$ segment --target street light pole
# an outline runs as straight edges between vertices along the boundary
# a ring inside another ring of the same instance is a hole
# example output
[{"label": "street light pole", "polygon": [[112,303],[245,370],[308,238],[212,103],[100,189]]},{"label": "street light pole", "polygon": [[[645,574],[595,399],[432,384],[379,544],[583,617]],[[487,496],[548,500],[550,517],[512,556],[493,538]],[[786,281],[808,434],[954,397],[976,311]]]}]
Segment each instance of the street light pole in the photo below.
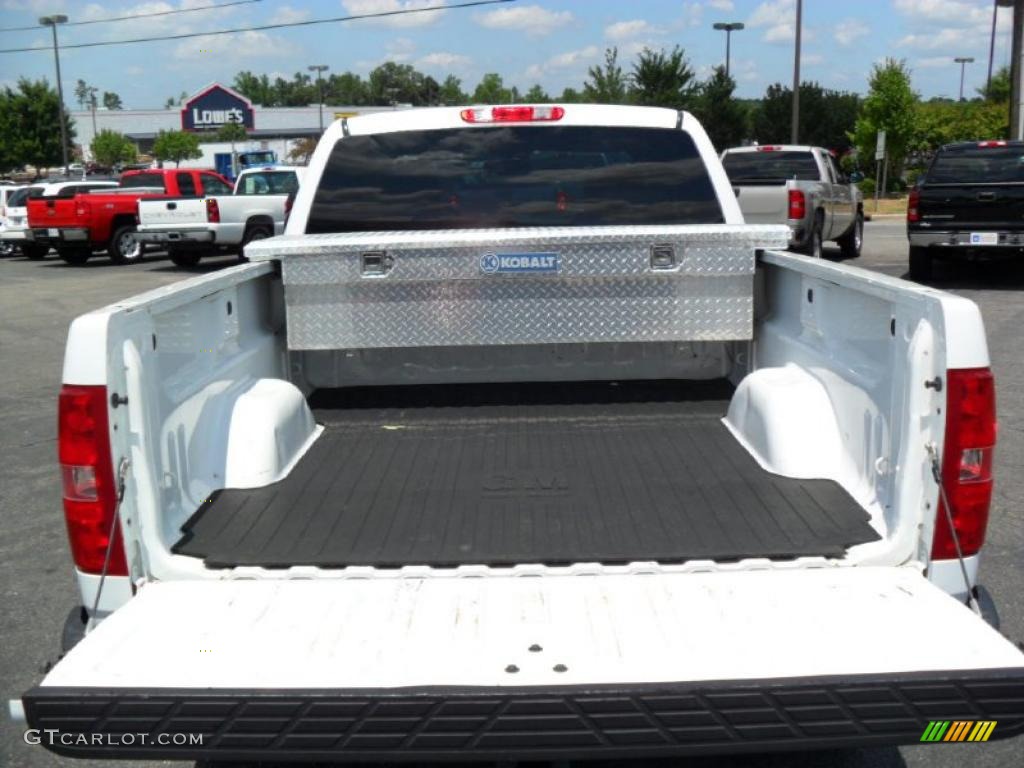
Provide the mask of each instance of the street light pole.
[{"label": "street light pole", "polygon": [[63,100],[57,31],[57,25],[65,23],[69,20],[66,15],[57,14],[38,18],[40,25],[48,26],[52,29],[53,46],[55,59],[58,96],[58,107],[61,138],[61,146],[64,169],[64,175],[67,176],[69,163],[68,158],[67,133],[66,123]]},{"label": "street light pole", "polygon": [[959,93],[959,100],[961,103],[964,99],[963,95],[965,71],[966,64],[972,63],[976,60],[972,57],[956,57],[953,62],[960,64],[961,70]]},{"label": "street light pole", "polygon": [[734,31],[742,31],[745,27],[744,23],[738,22],[731,22],[727,23],[721,22],[712,24],[714,29],[720,31],[725,31],[727,39],[726,52],[726,59],[725,72],[727,77],[730,76],[731,40],[731,33]]},{"label": "street light pole", "polygon": [[795,42],[794,67],[791,125],[791,144],[799,144],[799,104],[800,70],[802,23],[802,0],[796,0]]},{"label": "street light pole", "polygon": [[324,130],[323,121],[323,94],[321,73],[329,69],[328,65],[321,64],[319,65],[311,65],[307,67],[308,71],[315,71],[317,76],[318,92],[319,124],[320,133],[322,134]]}]

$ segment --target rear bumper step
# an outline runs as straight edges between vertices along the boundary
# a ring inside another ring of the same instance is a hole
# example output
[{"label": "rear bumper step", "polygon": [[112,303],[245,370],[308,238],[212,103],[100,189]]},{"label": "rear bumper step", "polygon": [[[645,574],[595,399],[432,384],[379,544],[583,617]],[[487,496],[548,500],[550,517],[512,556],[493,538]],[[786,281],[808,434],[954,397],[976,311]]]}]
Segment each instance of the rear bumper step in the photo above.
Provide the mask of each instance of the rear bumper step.
[{"label": "rear bumper step", "polygon": [[[921,742],[932,721],[994,721],[988,741],[1024,733],[1024,668],[711,682],[549,687],[426,688],[329,690],[247,690],[36,687],[23,697],[29,728],[39,729],[43,745],[61,756],[116,759],[221,759],[375,761],[484,758],[510,760],[694,755],[871,746]],[[950,725],[948,735],[969,733]]]}]

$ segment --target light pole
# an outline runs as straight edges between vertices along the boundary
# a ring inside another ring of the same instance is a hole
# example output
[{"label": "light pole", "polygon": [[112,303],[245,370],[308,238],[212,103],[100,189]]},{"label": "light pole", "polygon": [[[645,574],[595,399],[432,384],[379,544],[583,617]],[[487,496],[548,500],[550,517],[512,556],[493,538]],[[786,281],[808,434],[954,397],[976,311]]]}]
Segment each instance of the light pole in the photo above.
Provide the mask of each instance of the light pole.
[{"label": "light pole", "polygon": [[317,76],[318,92],[319,124],[320,133],[322,134],[324,129],[323,124],[323,95],[321,73],[329,69],[328,65],[319,64],[321,65],[310,65],[307,67],[308,71],[315,71]]},{"label": "light pole", "polygon": [[961,68],[961,72],[959,92],[959,98],[958,100],[962,102],[964,99],[963,94],[965,71],[966,64],[972,63],[976,60],[972,57],[957,57],[953,59],[955,63],[960,64]]},{"label": "light pole", "polygon": [[727,78],[730,74],[731,37],[732,31],[742,31],[745,27],[744,23],[740,22],[720,22],[712,24],[714,29],[720,31],[725,31],[727,39],[726,52],[726,62],[725,71]]},{"label": "light pole", "polygon": [[795,38],[795,47],[791,126],[791,144],[798,145],[799,135],[799,99],[801,44],[802,26],[802,0],[797,0],[796,5]]},{"label": "light pole", "polygon": [[56,75],[59,106],[59,116],[62,155],[65,177],[68,173],[68,159],[67,132],[63,101],[57,32],[57,25],[65,23],[69,20],[66,15],[58,14],[39,18],[39,23],[44,26],[48,26],[52,29],[53,45],[56,68]]}]

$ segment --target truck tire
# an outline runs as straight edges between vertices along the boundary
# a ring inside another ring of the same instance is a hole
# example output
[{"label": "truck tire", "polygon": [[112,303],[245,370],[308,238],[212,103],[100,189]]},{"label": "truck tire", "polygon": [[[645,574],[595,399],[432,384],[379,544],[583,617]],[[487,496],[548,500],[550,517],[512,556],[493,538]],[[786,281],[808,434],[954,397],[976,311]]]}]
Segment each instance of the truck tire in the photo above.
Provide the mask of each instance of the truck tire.
[{"label": "truck tire", "polygon": [[48,245],[46,245],[35,243],[25,244],[21,246],[22,253],[29,259],[34,260],[41,260],[47,255],[50,249]]},{"label": "truck tire", "polygon": [[864,218],[862,212],[858,212],[856,216],[853,224],[847,232],[841,237],[837,241],[840,247],[843,258],[847,259],[858,258],[861,254],[863,239]]},{"label": "truck tire", "polygon": [[271,226],[267,224],[257,222],[247,226],[246,230],[239,248],[239,257],[244,261],[248,260],[244,253],[244,247],[249,243],[255,240],[261,240],[273,237],[273,231]]},{"label": "truck tire", "polygon": [[93,253],[87,248],[58,248],[57,251],[60,258],[69,265],[82,265],[86,263]]},{"label": "truck tire", "polygon": [[113,262],[118,264],[137,261],[141,260],[143,252],[143,245],[134,239],[133,234],[136,229],[134,225],[123,225],[115,228],[108,243],[107,252]]},{"label": "truck tire", "polygon": [[178,248],[168,248],[168,254],[169,258],[177,267],[188,268],[198,265],[202,257],[202,253],[196,250],[185,250]]},{"label": "truck tire", "polygon": [[823,215],[819,212],[815,214],[815,219],[806,243],[801,249],[804,254],[814,258],[823,258]]},{"label": "truck tire", "polygon": [[909,251],[909,274],[912,280],[919,282],[927,281],[931,279],[932,275],[932,267],[933,257],[927,247],[917,246],[910,246]]}]

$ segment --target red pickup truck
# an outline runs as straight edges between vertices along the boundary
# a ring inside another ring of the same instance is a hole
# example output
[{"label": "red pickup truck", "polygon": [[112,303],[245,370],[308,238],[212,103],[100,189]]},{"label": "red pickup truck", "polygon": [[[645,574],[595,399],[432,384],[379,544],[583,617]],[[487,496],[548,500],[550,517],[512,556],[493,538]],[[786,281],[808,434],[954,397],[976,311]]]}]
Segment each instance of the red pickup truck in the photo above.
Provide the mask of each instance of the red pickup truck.
[{"label": "red pickup truck", "polygon": [[133,239],[137,221],[137,204],[139,199],[230,194],[233,188],[225,178],[211,170],[179,169],[128,171],[123,174],[118,187],[100,192],[78,194],[71,198],[38,198],[29,200],[27,214],[32,241],[41,246],[54,247],[62,259],[71,264],[83,264],[96,252],[105,250],[115,263],[131,262],[142,257],[143,247]]}]

